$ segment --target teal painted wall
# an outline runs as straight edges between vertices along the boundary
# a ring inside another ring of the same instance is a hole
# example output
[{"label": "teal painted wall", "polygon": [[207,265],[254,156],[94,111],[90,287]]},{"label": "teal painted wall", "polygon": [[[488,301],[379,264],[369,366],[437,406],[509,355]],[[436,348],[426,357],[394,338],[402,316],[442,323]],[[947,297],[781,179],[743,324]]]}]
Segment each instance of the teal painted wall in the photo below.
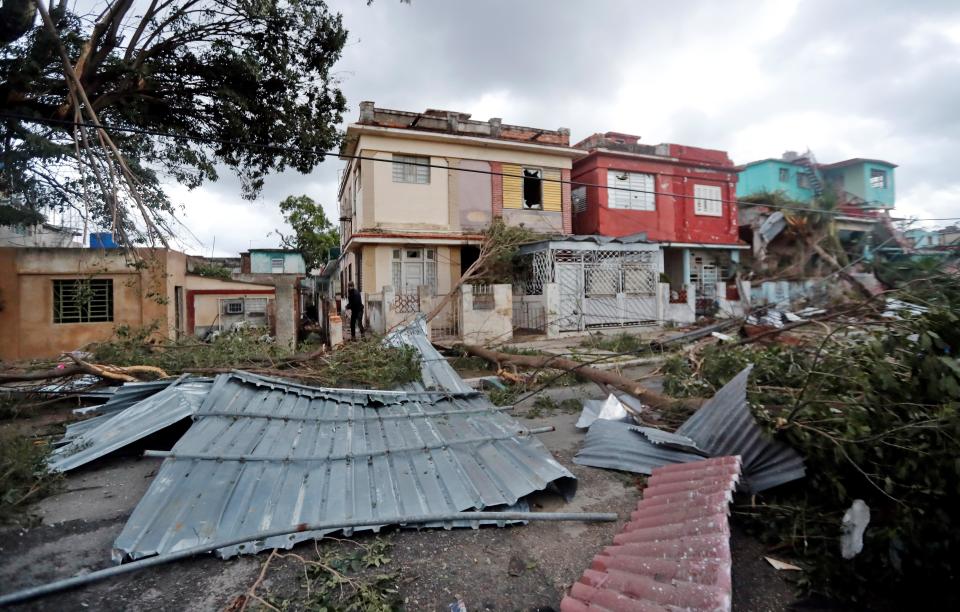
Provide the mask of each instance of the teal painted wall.
[{"label": "teal painted wall", "polygon": [[[797,179],[797,173],[806,173],[806,170],[795,165],[775,160],[766,160],[746,167],[740,171],[737,186],[737,196],[742,197],[759,193],[782,191],[789,198],[799,201],[809,201],[814,195],[812,189],[798,186]],[[780,181],[780,169],[786,169],[786,180]]]},{"label": "teal painted wall", "polygon": [[250,253],[251,262],[250,266],[251,273],[256,273],[269,274],[273,272],[271,261],[274,257],[284,257],[284,268],[283,273],[288,274],[305,274],[305,263],[301,253],[287,253],[266,251],[262,252],[251,250]]},{"label": "teal painted wall", "polygon": [[[894,168],[888,165],[869,162],[864,164],[863,170],[864,182],[864,199],[869,203],[888,208],[892,208],[895,203],[895,189]],[[886,172],[887,183],[885,188],[875,188],[870,186],[870,174],[872,169],[882,170]]]}]

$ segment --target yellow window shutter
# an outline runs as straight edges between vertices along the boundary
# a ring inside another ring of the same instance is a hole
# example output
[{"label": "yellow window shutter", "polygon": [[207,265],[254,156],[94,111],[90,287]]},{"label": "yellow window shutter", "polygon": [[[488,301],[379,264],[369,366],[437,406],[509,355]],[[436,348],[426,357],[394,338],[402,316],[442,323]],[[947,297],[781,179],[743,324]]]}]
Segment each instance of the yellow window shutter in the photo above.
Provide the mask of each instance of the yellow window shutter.
[{"label": "yellow window shutter", "polygon": [[521,209],[523,198],[523,187],[522,170],[521,166],[513,164],[502,164],[503,180],[503,209]]},{"label": "yellow window shutter", "polygon": [[543,170],[543,181],[542,185],[543,201],[543,210],[559,212],[562,211],[562,185],[559,181],[561,180],[561,173],[559,169],[552,169],[548,168]]}]

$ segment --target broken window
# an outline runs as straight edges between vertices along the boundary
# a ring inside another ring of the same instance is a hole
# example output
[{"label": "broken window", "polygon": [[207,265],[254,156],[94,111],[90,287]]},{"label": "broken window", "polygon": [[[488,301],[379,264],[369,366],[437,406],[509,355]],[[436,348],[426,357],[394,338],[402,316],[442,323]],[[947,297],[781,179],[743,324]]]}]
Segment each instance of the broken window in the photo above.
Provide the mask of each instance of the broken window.
[{"label": "broken window", "polygon": [[789,169],[787,168],[780,168],[779,171],[779,181],[782,182],[787,182],[789,179]]},{"label": "broken window", "polygon": [[707,185],[694,185],[694,194],[695,214],[702,216],[722,216],[723,212],[721,194],[721,189],[719,186]]},{"label": "broken window", "polygon": [[871,169],[870,174],[870,188],[883,189],[887,188],[887,175],[885,170]]},{"label": "broken window", "polygon": [[426,157],[394,154],[393,157],[392,172],[393,182],[421,184],[430,184],[430,158]]},{"label": "broken window", "polygon": [[524,207],[534,209],[542,209],[543,200],[542,195],[542,169],[523,168],[523,189]]},{"label": "broken window", "polygon": [[68,279],[68,280],[53,280],[53,319],[55,324],[78,323],[113,322],[113,288],[112,279]]}]

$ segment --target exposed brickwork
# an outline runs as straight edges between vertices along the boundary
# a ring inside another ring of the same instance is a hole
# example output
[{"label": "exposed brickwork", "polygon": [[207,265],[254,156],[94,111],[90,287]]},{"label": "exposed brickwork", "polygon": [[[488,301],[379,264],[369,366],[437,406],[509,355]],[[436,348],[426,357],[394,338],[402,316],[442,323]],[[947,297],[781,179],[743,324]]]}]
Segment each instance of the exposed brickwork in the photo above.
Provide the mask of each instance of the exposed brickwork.
[{"label": "exposed brickwork", "polygon": [[621,533],[614,538],[614,545],[603,549],[561,603],[561,612],[660,610],[676,609],[714,611],[731,610],[731,561],[729,544],[728,505],[740,473],[740,457],[720,457],[690,463],[666,466],[653,471],[638,507]]},{"label": "exposed brickwork", "polygon": [[562,225],[564,234],[569,234],[573,233],[572,214],[571,187],[570,182],[571,171],[567,169],[561,170],[562,188],[561,196],[562,204]]},{"label": "exposed brickwork", "polygon": [[556,146],[569,146],[569,131],[566,127],[553,130],[532,127],[503,124],[499,118],[493,118],[488,121],[479,121],[472,119],[470,113],[433,109],[428,109],[421,113],[375,107],[373,102],[366,101],[361,103],[359,123],[364,125],[453,134]]},{"label": "exposed brickwork", "polygon": [[491,178],[491,194],[492,216],[495,218],[502,218],[503,214],[503,177],[499,175],[503,172],[502,162],[490,162]]}]

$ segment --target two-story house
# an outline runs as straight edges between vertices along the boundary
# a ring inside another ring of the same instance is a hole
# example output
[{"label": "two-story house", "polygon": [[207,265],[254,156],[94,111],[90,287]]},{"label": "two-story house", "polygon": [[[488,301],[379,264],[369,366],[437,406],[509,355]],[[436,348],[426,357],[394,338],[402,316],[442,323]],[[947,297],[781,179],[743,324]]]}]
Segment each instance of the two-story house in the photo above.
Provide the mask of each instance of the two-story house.
[{"label": "two-story house", "polygon": [[[819,163],[810,151],[802,154],[787,150],[781,158],[771,158],[750,162],[738,167],[737,197],[742,198],[751,197],[761,203],[765,194],[777,193],[801,204],[809,204],[828,193],[836,199],[836,213],[833,218],[841,241],[851,253],[868,259],[872,257],[873,243],[883,249],[909,250],[909,243],[891,224],[889,212],[895,206],[895,164],[877,159],[855,158],[827,164]],[[751,206],[741,208],[739,221],[742,235],[753,243],[753,258],[762,258],[765,246],[759,230],[776,207]]]},{"label": "two-story house", "polygon": [[714,299],[717,283],[733,276],[740,249],[750,248],[738,240],[737,208],[734,195],[737,178],[736,169],[726,152],[674,144],[641,145],[639,136],[615,132],[592,135],[574,146],[588,152],[573,163],[574,233],[621,237],[641,233],[661,245],[663,270],[675,291],[691,283],[696,286],[698,296],[705,299]]},{"label": "two-story house", "polygon": [[340,158],[347,163],[341,175],[339,194],[342,252],[339,262],[341,293],[350,281],[363,293],[375,293],[390,285],[398,295],[415,295],[419,286],[430,286],[438,296],[449,292],[464,270],[478,257],[483,232],[497,216],[507,223],[550,234],[570,234],[572,225],[569,182],[572,163],[583,152],[569,147],[569,131],[564,128],[553,130],[504,124],[499,118],[478,122],[465,113],[436,110],[413,112],[376,108],[373,102],[361,102],[359,119],[348,126]]},{"label": "two-story house", "polygon": [[770,158],[751,162],[738,167],[737,197],[743,197],[765,193],[780,192],[793,200],[806,203],[829,190],[836,195],[841,209],[844,213],[854,216],[875,217],[879,211],[892,209],[895,204],[895,164],[877,159],[855,158],[827,164],[818,163],[810,152],[804,154],[788,151],[779,159]]}]

